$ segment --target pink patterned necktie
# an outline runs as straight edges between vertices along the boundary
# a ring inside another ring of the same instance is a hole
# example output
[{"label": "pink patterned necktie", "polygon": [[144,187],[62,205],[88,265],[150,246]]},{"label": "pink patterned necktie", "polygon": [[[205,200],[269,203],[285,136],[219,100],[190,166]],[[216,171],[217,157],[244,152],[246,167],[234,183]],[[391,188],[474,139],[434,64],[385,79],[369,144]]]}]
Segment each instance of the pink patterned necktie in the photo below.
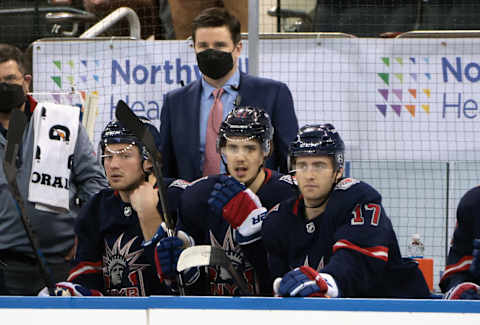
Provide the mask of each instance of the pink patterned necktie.
[{"label": "pink patterned necktie", "polygon": [[214,102],[210,111],[208,119],[206,132],[205,151],[203,170],[203,176],[219,174],[220,170],[220,154],[216,150],[216,143],[220,126],[223,119],[223,105],[221,99],[224,89],[222,88],[213,90]]}]

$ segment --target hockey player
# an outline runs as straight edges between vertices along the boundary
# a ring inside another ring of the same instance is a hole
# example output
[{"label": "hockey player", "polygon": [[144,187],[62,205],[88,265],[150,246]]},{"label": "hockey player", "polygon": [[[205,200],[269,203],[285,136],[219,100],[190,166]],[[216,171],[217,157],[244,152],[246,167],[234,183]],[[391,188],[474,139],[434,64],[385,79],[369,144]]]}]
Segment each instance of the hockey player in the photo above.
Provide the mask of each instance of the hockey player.
[{"label": "hockey player", "polygon": [[427,285],[416,263],[410,259],[402,259],[396,237],[391,222],[382,206],[380,194],[368,184],[351,178],[342,178],[344,163],[344,144],[340,136],[331,124],[308,125],[301,128],[295,141],[289,145],[289,168],[295,174],[301,194],[297,197],[284,201],[272,209],[268,214],[262,225],[262,236],[268,256],[269,265],[274,277],[282,277],[275,280],[274,289],[276,295],[286,297],[300,296],[337,297],[426,297],[430,295]]},{"label": "hockey player", "polygon": [[446,268],[440,281],[440,289],[445,293],[445,299],[480,299],[480,194],[480,186],[476,186],[468,191],[461,199],[457,209],[457,222],[448,256]]},{"label": "hockey player", "polygon": [[[151,173],[152,164],[144,145],[128,130],[117,121],[111,121],[105,128],[101,136],[99,151],[111,188],[100,191],[87,204],[80,214],[76,223],[76,233],[78,237],[78,247],[75,260],[76,266],[71,270],[67,282],[57,283],[57,295],[98,295],[121,296],[143,296],[169,293],[168,289],[158,281],[154,264],[154,246],[152,246],[152,238],[162,223],[161,209],[158,196],[158,190],[154,188],[155,178]],[[166,180],[165,184],[170,184],[167,195],[171,210],[175,211],[176,202],[186,183],[179,180]],[[158,130],[143,119],[154,136],[158,140]]]},{"label": "hockey player", "polygon": [[[264,167],[264,163],[272,151],[273,128],[269,117],[263,110],[247,106],[236,108],[230,112],[220,126],[216,150],[221,154],[228,173],[201,178],[186,188],[180,203],[178,229],[190,235],[196,245],[209,245],[223,249],[231,260],[233,265],[248,283],[250,294],[272,295],[272,280],[267,269],[265,252],[260,236],[262,218],[270,208],[282,200],[296,195],[296,187],[290,175],[283,175]],[[210,295],[239,295],[239,289],[232,280],[229,274],[222,268],[208,267],[201,270],[200,275],[190,273],[185,280],[189,292],[193,294]],[[161,277],[171,278],[174,273],[183,242],[174,237],[161,239],[157,247],[157,271]]]}]

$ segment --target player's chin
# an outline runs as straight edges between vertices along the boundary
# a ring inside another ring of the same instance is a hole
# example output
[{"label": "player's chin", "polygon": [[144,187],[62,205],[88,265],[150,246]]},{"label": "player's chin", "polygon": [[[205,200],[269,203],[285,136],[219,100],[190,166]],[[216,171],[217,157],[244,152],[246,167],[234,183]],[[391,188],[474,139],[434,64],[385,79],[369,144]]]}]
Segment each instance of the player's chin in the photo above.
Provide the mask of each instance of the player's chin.
[{"label": "player's chin", "polygon": [[318,199],[320,196],[321,198],[321,193],[317,187],[307,186],[303,187],[302,187],[301,191],[304,197],[308,199]]},{"label": "player's chin", "polygon": [[134,189],[134,185],[127,182],[124,180],[118,180],[116,181],[110,182],[110,186],[112,189],[122,191],[126,191]]},{"label": "player's chin", "polygon": [[255,179],[255,175],[254,175],[246,174],[248,175],[243,175],[240,177],[234,177],[235,179],[241,183],[245,184],[249,184],[253,182]]}]

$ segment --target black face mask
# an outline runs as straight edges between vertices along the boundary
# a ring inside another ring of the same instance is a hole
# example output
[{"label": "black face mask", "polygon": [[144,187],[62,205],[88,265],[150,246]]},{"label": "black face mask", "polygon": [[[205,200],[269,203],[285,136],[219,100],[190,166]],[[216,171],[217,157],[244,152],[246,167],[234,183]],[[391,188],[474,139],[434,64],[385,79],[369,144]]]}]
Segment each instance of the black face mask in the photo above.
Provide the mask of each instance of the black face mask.
[{"label": "black face mask", "polygon": [[10,113],[13,109],[18,108],[25,103],[26,99],[23,87],[21,85],[4,83],[0,83],[0,113]]},{"label": "black face mask", "polygon": [[215,80],[219,79],[225,76],[228,72],[232,70],[233,66],[233,58],[231,52],[226,52],[214,49],[208,49],[201,52],[197,53],[197,58],[198,66],[201,72],[205,75]]}]

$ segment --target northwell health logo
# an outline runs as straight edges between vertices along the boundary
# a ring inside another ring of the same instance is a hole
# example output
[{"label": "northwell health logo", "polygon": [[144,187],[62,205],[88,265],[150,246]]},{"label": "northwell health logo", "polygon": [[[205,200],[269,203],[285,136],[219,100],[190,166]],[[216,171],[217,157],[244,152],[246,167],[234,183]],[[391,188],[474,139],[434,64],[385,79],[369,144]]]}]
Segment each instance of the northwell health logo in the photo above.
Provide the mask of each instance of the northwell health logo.
[{"label": "northwell health logo", "polygon": [[388,114],[393,113],[400,117],[402,113],[409,113],[413,118],[419,112],[430,113],[430,107],[429,100],[431,96],[430,88],[425,87],[432,78],[431,74],[424,69],[429,67],[429,57],[418,58],[414,57],[381,57],[382,67],[382,71],[376,73],[377,79],[376,87],[377,98],[375,107],[385,118]]},{"label": "northwell health logo", "polygon": [[[78,64],[73,60],[69,60],[65,62],[59,60],[55,60],[51,62],[55,67],[57,74],[52,75],[51,79],[59,89],[68,90],[79,87],[84,88],[91,79],[95,82],[99,82],[99,76],[95,73],[98,69],[100,65],[100,60],[80,60]],[[74,80],[76,76],[78,79]]]}]

